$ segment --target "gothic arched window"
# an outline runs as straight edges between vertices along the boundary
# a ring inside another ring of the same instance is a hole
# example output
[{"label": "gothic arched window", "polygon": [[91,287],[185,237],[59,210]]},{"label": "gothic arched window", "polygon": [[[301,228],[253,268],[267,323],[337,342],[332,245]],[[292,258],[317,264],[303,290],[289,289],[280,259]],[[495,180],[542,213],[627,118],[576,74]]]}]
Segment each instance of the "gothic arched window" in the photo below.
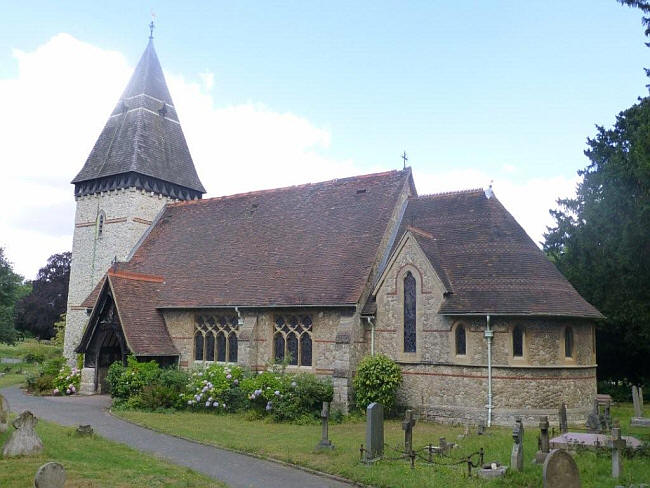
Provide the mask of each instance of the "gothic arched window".
[{"label": "gothic arched window", "polygon": [[565,352],[565,358],[573,358],[574,341],[573,331],[571,327],[566,327],[564,336]]},{"label": "gothic arched window", "polygon": [[406,275],[404,279],[404,346],[403,348],[404,352],[416,352],[416,281],[410,271]]},{"label": "gothic arched window", "polygon": [[512,335],[513,357],[523,357],[523,329],[518,325],[513,328]]},{"label": "gothic arched window", "polygon": [[310,316],[301,316],[291,315],[287,317],[283,316],[277,316],[274,324],[273,349],[273,358],[279,362],[287,360],[290,365],[299,366],[312,366],[312,320]]},{"label": "gothic arched window", "polygon": [[466,355],[466,331],[464,325],[460,324],[456,327],[455,334],[455,349],[456,355]]},{"label": "gothic arched window", "polygon": [[204,338],[203,333],[199,330],[197,330],[194,336],[194,347],[195,351],[194,358],[197,361],[202,361],[204,357]]},{"label": "gothic arched window", "polygon": [[234,316],[197,316],[195,325],[194,346],[194,360],[199,361],[236,362],[238,355],[238,318]]}]

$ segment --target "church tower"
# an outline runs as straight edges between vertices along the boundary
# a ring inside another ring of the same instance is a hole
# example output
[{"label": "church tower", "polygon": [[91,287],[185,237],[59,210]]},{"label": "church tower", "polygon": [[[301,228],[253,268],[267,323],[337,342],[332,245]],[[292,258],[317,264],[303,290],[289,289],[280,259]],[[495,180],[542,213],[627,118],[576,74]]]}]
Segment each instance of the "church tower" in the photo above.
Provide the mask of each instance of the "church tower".
[{"label": "church tower", "polygon": [[114,260],[124,261],[166,203],[181,200],[200,199],[205,192],[196,171],[183,132],[150,36],[148,44],[130,80],[80,172],[72,181],[75,186],[76,211],[65,335],[64,354],[71,361],[88,319],[83,302],[106,272]]}]

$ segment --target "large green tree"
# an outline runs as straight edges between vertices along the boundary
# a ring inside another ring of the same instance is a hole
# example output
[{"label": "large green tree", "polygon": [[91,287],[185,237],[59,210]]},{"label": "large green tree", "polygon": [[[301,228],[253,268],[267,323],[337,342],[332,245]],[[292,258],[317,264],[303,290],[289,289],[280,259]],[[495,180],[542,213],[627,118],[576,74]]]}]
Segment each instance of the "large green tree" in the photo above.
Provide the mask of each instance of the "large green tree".
[{"label": "large green tree", "polygon": [[650,98],[644,98],[630,108],[620,113],[613,128],[597,127],[596,137],[588,139],[586,154],[590,162],[586,169],[579,172],[583,180],[578,186],[576,198],[558,201],[559,208],[551,212],[557,224],[547,232],[544,249],[580,293],[607,317],[598,327],[598,351],[599,377],[610,379],[625,379],[637,383],[650,382]]},{"label": "large green tree", "polygon": [[14,307],[24,288],[22,284],[22,277],[14,272],[11,264],[6,258],[4,254],[4,249],[0,247],[0,343],[14,343],[16,336],[16,332],[14,326]]}]

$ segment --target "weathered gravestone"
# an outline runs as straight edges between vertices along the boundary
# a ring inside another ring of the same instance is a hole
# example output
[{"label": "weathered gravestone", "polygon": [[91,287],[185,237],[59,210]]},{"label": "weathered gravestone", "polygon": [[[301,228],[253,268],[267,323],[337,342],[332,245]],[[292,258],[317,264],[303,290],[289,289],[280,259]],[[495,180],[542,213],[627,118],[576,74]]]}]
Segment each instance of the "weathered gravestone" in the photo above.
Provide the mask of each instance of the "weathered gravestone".
[{"label": "weathered gravestone", "polygon": [[91,425],[79,425],[74,433],[78,436],[83,437],[91,437],[94,433],[94,431]]},{"label": "weathered gravestone", "polygon": [[382,404],[374,402],[367,406],[366,417],[366,445],[364,453],[364,461],[370,462],[379,458],[383,455],[384,447],[384,416]]},{"label": "weathered gravestone", "polygon": [[602,430],[601,419],[599,413],[598,403],[597,400],[594,400],[594,404],[592,410],[588,416],[586,422],[586,426],[589,432],[596,433],[600,433]]},{"label": "weathered gravestone", "polygon": [[535,464],[543,464],[550,450],[549,425],[548,416],[544,416],[540,418],[539,426],[540,428],[539,449],[536,453],[535,458]]},{"label": "weathered gravestone", "polygon": [[66,476],[64,467],[60,464],[55,462],[48,462],[40,467],[35,476],[34,483],[35,488],[64,488]]},{"label": "weathered gravestone", "polygon": [[563,434],[568,432],[568,428],[567,413],[566,404],[564,403],[563,402],[559,410],[559,424],[560,432]]},{"label": "weathered gravestone", "polygon": [[637,417],[641,417],[644,415],[643,414],[640,402],[639,393],[637,386],[632,386],[632,395],[634,411],[634,416]]},{"label": "weathered gravestone", "polygon": [[319,443],[316,447],[316,449],[334,449],[334,446],[331,442],[328,437],[328,424],[330,404],[329,402],[323,402],[322,407],[321,414],[322,430],[322,434],[321,439]]},{"label": "weathered gravestone", "polygon": [[24,455],[30,455],[38,453],[42,451],[43,447],[41,440],[33,429],[39,420],[29,411],[24,411],[19,417],[14,420],[12,424],[16,430],[12,434],[3,449],[3,457],[12,457]]},{"label": "weathered gravestone", "polygon": [[524,430],[523,423],[521,418],[517,418],[514,426],[512,435],[514,442],[511,455],[511,469],[514,471],[523,471],[524,462],[523,455],[523,450]]},{"label": "weathered gravestone", "polygon": [[9,407],[8,403],[4,397],[0,394],[0,433],[5,433],[8,429],[8,423]]},{"label": "weathered gravestone", "polygon": [[572,456],[567,451],[561,450],[552,450],[546,458],[543,468],[543,488],[581,488],[579,473],[576,463]]},{"label": "weathered gravestone", "polygon": [[413,428],[416,422],[413,411],[409,409],[405,413],[405,417],[402,423],[402,428],[404,431],[404,452],[409,455],[412,451],[412,438]]},{"label": "weathered gravestone", "polygon": [[609,444],[612,450],[612,478],[618,479],[622,474],[622,458],[624,450],[626,446],[626,441],[621,438],[621,433],[620,428],[612,428],[612,438]]},{"label": "weathered gravestone", "polygon": [[632,393],[634,409],[634,416],[631,420],[630,425],[636,427],[650,427],[650,418],[643,417],[643,392],[641,387],[632,386]]}]

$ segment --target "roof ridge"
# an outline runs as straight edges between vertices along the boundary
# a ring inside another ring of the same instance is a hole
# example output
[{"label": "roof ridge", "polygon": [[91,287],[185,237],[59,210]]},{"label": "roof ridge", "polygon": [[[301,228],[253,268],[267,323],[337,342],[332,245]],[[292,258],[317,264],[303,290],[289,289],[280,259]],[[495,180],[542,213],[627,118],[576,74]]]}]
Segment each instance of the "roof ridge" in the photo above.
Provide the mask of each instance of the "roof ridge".
[{"label": "roof ridge", "polygon": [[268,189],[255,190],[247,192],[238,193],[213,197],[194,200],[181,201],[168,204],[168,206],[177,207],[231,199],[257,195],[261,195],[296,189],[306,188],[312,186],[332,184],[349,180],[385,176],[392,174],[406,173],[409,170],[389,170],[387,171],[350,176],[343,178],[336,178],[329,180],[311,182]]},{"label": "roof ridge", "polygon": [[409,198],[412,199],[423,199],[440,197],[458,195],[462,194],[479,193],[479,192],[484,194],[485,190],[482,188],[472,188],[470,189],[465,189],[452,191],[448,191],[426,194],[420,195]]}]

